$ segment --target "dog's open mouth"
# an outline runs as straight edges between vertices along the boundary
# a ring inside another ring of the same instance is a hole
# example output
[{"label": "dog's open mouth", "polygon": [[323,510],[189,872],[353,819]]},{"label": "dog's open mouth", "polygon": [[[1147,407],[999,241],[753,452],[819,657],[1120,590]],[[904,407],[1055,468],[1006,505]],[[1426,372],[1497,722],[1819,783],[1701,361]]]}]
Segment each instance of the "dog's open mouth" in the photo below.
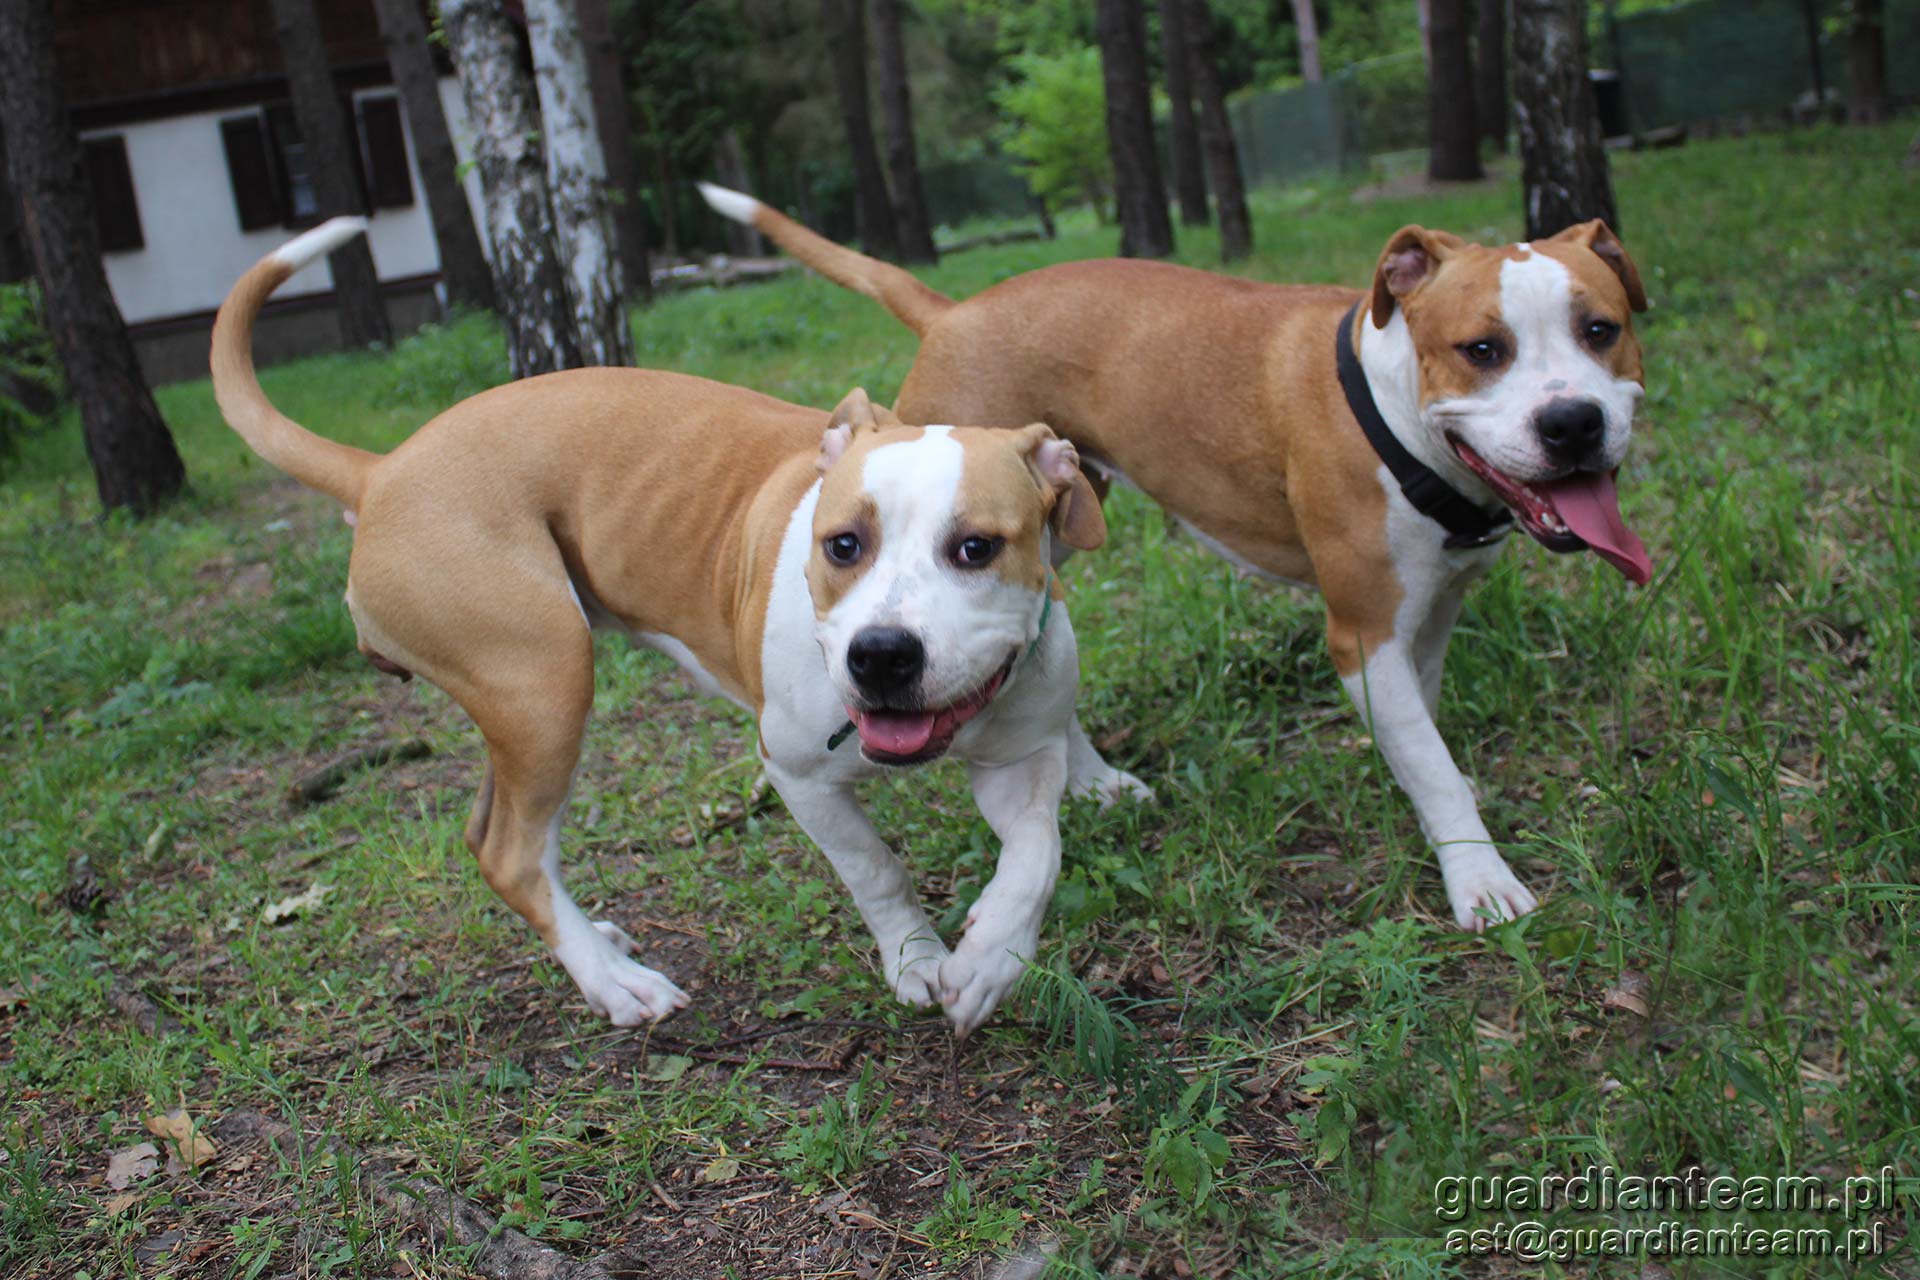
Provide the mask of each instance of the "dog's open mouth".
[{"label": "dog's open mouth", "polygon": [[938,709],[846,708],[860,738],[863,754],[875,762],[893,765],[915,764],[935,759],[948,749],[959,729],[984,710],[1005,682],[1013,664],[1011,657],[980,689],[947,706]]},{"label": "dog's open mouth", "polygon": [[1614,473],[1607,471],[1578,471],[1556,480],[1537,483],[1515,480],[1492,466],[1462,440],[1450,434],[1447,439],[1461,460],[1495,492],[1530,536],[1554,552],[1570,552],[1590,548],[1637,585],[1645,585],[1651,578],[1651,560],[1641,540],[1625,526],[1619,510]]}]

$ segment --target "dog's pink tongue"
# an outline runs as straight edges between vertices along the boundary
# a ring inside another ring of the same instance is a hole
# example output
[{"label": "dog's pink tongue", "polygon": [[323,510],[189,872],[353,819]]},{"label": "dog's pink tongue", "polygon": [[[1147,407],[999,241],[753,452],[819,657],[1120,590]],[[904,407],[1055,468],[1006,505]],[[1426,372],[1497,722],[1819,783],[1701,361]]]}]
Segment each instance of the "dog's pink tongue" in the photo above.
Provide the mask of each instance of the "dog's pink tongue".
[{"label": "dog's pink tongue", "polygon": [[1651,561],[1641,540],[1624,525],[1619,509],[1614,476],[1608,472],[1584,472],[1541,486],[1559,518],[1593,550],[1637,585],[1645,585],[1651,578]]},{"label": "dog's pink tongue", "polygon": [[899,756],[913,755],[924,749],[933,737],[936,715],[932,712],[868,711],[855,714],[855,723],[864,746],[880,753]]}]

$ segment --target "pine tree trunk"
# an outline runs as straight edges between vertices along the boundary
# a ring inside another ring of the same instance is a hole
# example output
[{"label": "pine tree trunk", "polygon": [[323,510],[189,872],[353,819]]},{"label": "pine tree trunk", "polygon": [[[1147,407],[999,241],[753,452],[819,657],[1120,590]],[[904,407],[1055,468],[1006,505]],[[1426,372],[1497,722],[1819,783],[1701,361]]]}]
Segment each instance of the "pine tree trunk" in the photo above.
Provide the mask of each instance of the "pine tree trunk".
[{"label": "pine tree trunk", "polygon": [[864,0],[821,0],[821,14],[854,177],[857,234],[867,254],[888,259],[899,258],[899,233],[874,141],[868,102]]},{"label": "pine tree trunk", "polygon": [[912,112],[911,89],[901,30],[900,0],[873,0],[873,21],[881,101],[887,137],[887,168],[902,262],[931,263],[938,261],[918,160]]},{"label": "pine tree trunk", "polygon": [[640,199],[636,165],[633,157],[631,110],[624,82],[624,58],[614,30],[609,0],[576,0],[583,42],[587,50],[595,117],[598,124],[612,203],[614,229],[628,298],[650,298],[652,290],[644,208]]},{"label": "pine tree trunk", "polygon": [[566,281],[556,250],[533,86],[519,63],[519,45],[498,0],[439,0],[442,23],[458,72],[481,180],[497,299],[506,328],[511,365],[516,378],[581,366],[583,360]]},{"label": "pine tree trunk", "polygon": [[184,466],[147,385],[105,275],[89,191],[56,67],[49,0],[9,0],[0,6],[0,127],[4,132],[9,184],[20,200],[21,231],[42,287],[44,315],[81,417],[86,448],[103,507],[147,512],[178,492],[184,481]]},{"label": "pine tree trunk", "polygon": [[1190,69],[1199,107],[1199,134],[1205,155],[1219,223],[1223,261],[1234,261],[1252,252],[1252,231],[1238,151],[1217,68],[1216,38],[1208,0],[1190,0],[1186,23]]},{"label": "pine tree trunk", "polygon": [[604,154],[594,113],[591,81],[576,12],[569,0],[526,0],[528,30],[540,107],[556,245],[569,279],[569,290],[583,357],[589,365],[618,366],[634,364],[633,342],[624,304],[624,274],[616,245]]},{"label": "pine tree trunk", "polygon": [[1477,0],[1477,22],[1475,60],[1475,122],[1482,137],[1492,141],[1503,154],[1508,148],[1508,108],[1506,70],[1506,36],[1508,21],[1505,0]]},{"label": "pine tree trunk", "polygon": [[1322,82],[1323,75],[1320,57],[1317,19],[1313,6],[1313,0],[1292,0],[1292,8],[1295,19],[1302,77],[1305,82],[1310,84]]},{"label": "pine tree trunk", "polygon": [[1476,127],[1472,60],[1464,0],[1431,0],[1431,55],[1429,81],[1430,178],[1437,180],[1461,181],[1481,179],[1484,175],[1478,154],[1479,132]]},{"label": "pine tree trunk", "polygon": [[1116,203],[1121,227],[1121,256],[1155,258],[1168,256],[1174,251],[1174,237],[1153,133],[1146,49],[1144,14],[1139,0],[1096,0],[1096,37],[1101,53],[1106,102],[1106,120],[1114,171]]},{"label": "pine tree trunk", "polygon": [[[271,0],[278,36],[286,67],[294,116],[303,142],[321,218],[368,212],[359,166],[357,140],[350,129],[341,94],[333,78],[313,0]],[[368,240],[357,236],[328,257],[343,342],[352,349],[391,344],[391,330]]]},{"label": "pine tree trunk", "polygon": [[1175,192],[1183,225],[1204,226],[1209,220],[1204,162],[1193,106],[1187,26],[1187,0],[1159,0],[1166,93],[1169,99],[1169,140]]},{"label": "pine tree trunk", "polygon": [[1884,0],[1853,0],[1848,32],[1849,118],[1853,123],[1876,123],[1886,120],[1888,111],[1888,89]]},{"label": "pine tree trunk", "polygon": [[457,161],[439,92],[439,78],[427,40],[426,27],[416,0],[376,0],[377,15],[405,115],[439,256],[441,276],[450,306],[490,310],[494,307],[493,282],[464,188],[459,179]]},{"label": "pine tree trunk", "polygon": [[[766,184],[757,182],[749,176],[738,131],[730,126],[723,132],[716,145],[714,161],[716,174],[722,186],[739,191],[765,190]],[[763,237],[752,227],[727,219],[722,219],[730,252],[737,257],[763,256],[766,251]]]},{"label": "pine tree trunk", "polygon": [[1588,73],[1585,0],[1513,0],[1513,104],[1521,153],[1524,209],[1528,239],[1546,238],[1578,222],[1601,217],[1618,233],[1620,228]]},{"label": "pine tree trunk", "polygon": [[33,268],[21,231],[19,205],[10,180],[3,133],[0,133],[0,284],[11,284],[30,278]]}]

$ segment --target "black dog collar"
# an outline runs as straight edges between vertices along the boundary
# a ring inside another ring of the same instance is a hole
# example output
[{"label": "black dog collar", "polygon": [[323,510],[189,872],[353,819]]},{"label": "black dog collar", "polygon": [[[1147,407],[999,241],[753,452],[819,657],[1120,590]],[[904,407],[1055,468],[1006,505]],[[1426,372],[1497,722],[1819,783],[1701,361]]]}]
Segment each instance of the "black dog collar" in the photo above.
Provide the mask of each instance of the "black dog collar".
[{"label": "black dog collar", "polygon": [[1348,406],[1378,457],[1398,482],[1404,495],[1418,512],[1442,525],[1449,533],[1444,545],[1447,549],[1464,549],[1488,545],[1506,536],[1513,527],[1513,516],[1505,510],[1492,517],[1406,450],[1381,416],[1354,348],[1352,332],[1356,316],[1365,302],[1364,298],[1348,311],[1339,326],[1336,341],[1337,372]]}]

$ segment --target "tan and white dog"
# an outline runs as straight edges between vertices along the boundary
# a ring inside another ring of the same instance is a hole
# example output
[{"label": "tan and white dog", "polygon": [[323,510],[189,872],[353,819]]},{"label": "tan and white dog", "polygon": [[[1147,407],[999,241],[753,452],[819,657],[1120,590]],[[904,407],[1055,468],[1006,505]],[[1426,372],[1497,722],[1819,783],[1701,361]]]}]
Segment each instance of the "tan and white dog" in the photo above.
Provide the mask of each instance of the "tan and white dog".
[{"label": "tan and white dog", "polygon": [[1456,921],[1466,929],[1531,911],[1537,900],[1503,861],[1434,722],[1445,651],[1467,587],[1489,570],[1512,519],[1552,550],[1593,549],[1639,584],[1651,573],[1645,549],[1621,521],[1612,478],[1625,453],[1644,378],[1630,315],[1647,304],[1637,269],[1614,234],[1597,220],[1539,242],[1484,248],[1418,225],[1400,229],[1383,249],[1369,290],[1267,284],[1161,263],[1107,259],[1063,264],[1014,277],[962,302],[948,299],[901,270],[833,244],[749,196],[706,184],[701,191],[719,213],[753,226],[826,278],[877,299],[923,339],[895,408],[907,422],[950,417],[1002,427],[1042,418],[1079,447],[1089,467],[1137,485],[1233,563],[1267,577],[1317,586],[1325,598],[1331,658],[1436,851]]},{"label": "tan and white dog", "polygon": [[[320,438],[276,411],[259,386],[249,350],[254,320],[267,296],[297,270],[365,230],[362,219],[336,219],[292,241],[246,273],[223,304],[212,336],[214,390],[227,421],[264,460],[342,503],[355,530],[346,597],[363,652],[384,670],[427,678],[469,712],[486,740],[490,762],[464,833],[489,885],[544,938],[594,1010],[625,1026],[668,1015],[688,1000],[669,978],[629,958],[635,944],[616,924],[588,921],[561,883],[558,836],[593,696],[592,627],[610,627],[672,656],[705,689],[756,713],[763,766],[797,821],[828,855],[879,945],[887,983],[908,1004],[940,1006],[962,1036],[979,1025],[1017,981],[1034,950],[1061,859],[1057,809],[1066,790],[1109,798],[1141,786],[1103,763],[1075,726],[1076,646],[1066,608],[1050,596],[1052,542],[1089,550],[1104,540],[1104,519],[1071,445],[1037,423],[1015,432],[903,425],[856,390],[832,415],[694,377],[618,367],[557,373],[501,386],[458,403],[383,457]],[[950,954],[922,910],[906,868],[867,821],[852,788],[862,777],[951,754],[968,762],[976,802],[1003,844],[997,870],[969,914],[964,937]]]}]

